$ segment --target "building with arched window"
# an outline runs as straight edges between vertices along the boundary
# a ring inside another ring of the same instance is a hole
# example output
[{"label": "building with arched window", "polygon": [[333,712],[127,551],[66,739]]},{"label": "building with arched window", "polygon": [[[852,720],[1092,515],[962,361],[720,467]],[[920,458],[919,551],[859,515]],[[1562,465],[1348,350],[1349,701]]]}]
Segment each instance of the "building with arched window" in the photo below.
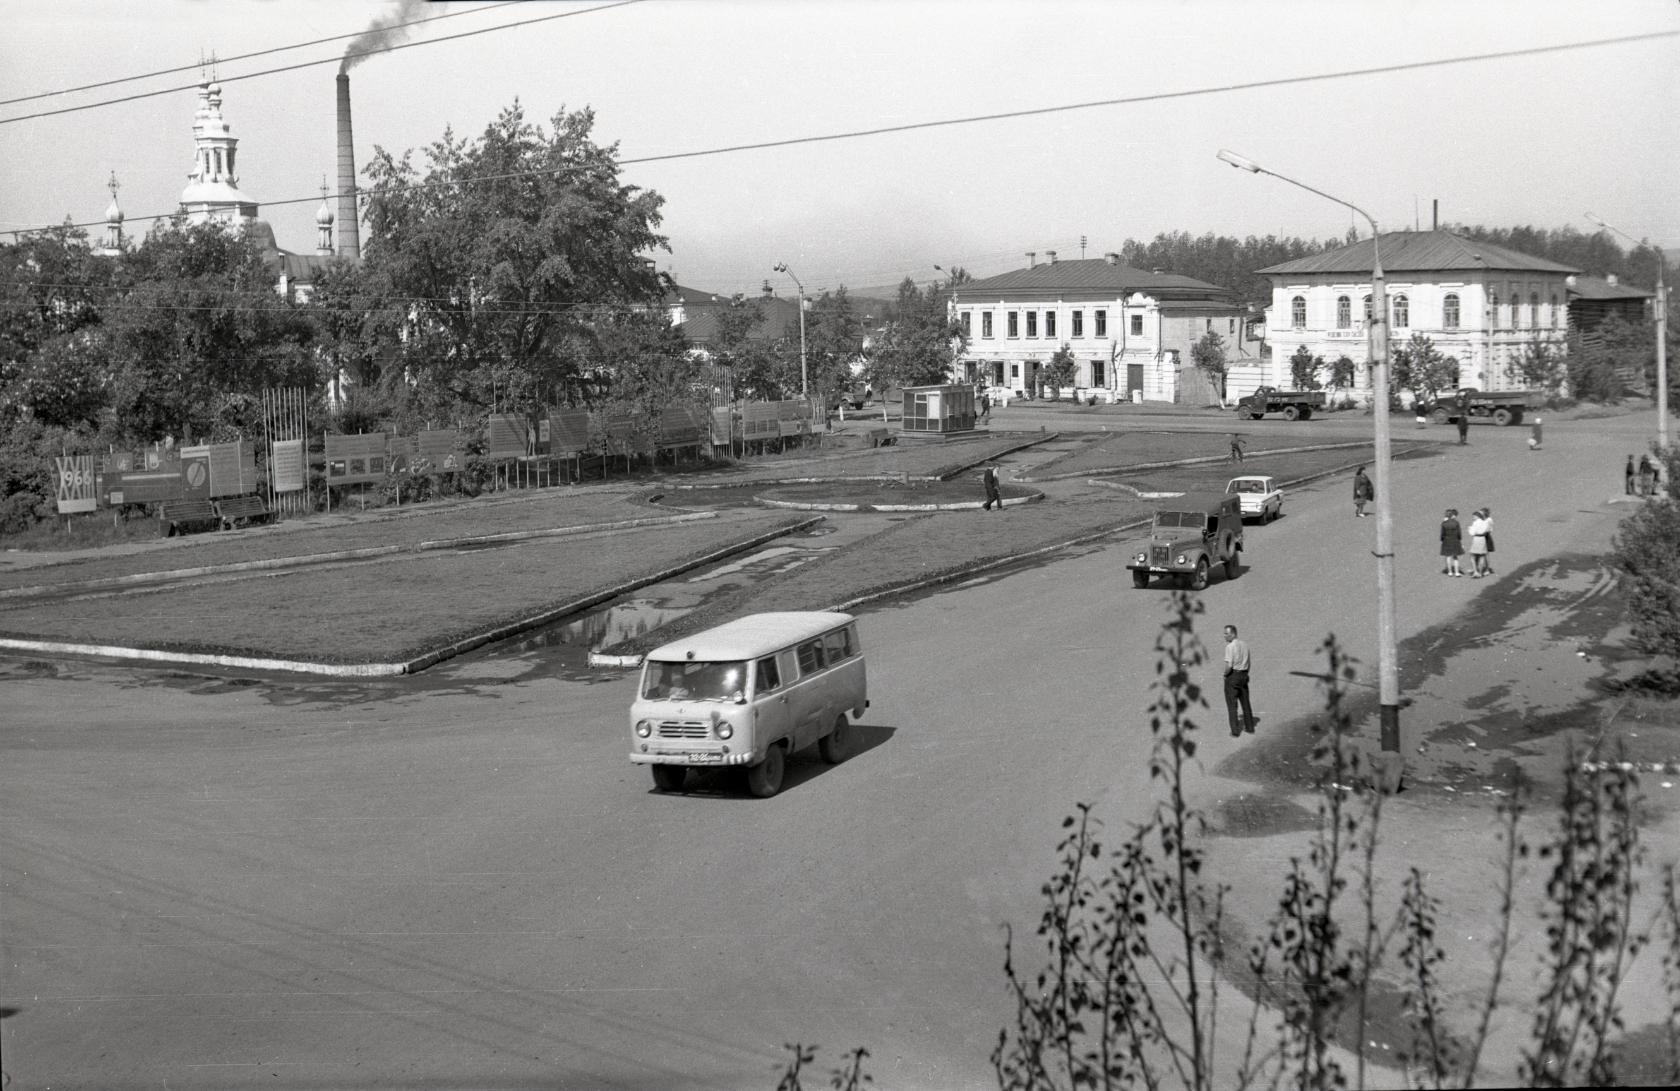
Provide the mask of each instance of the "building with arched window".
[{"label": "building with arched window", "polygon": [[[1559,304],[1567,295],[1566,280],[1579,270],[1506,248],[1437,230],[1383,233],[1379,242],[1388,300],[1391,345],[1402,344],[1415,334],[1427,336],[1441,353],[1459,360],[1461,384],[1487,390],[1513,389],[1522,385],[1508,373],[1509,364],[1536,338],[1563,346],[1568,324]],[[1324,360],[1326,382],[1331,365],[1344,356],[1354,362],[1353,386],[1345,392],[1357,400],[1368,400],[1371,320],[1371,275],[1375,255],[1370,238],[1334,250],[1257,270],[1272,279],[1273,303],[1267,310],[1270,355],[1261,365],[1232,374],[1231,390],[1247,392],[1260,385],[1292,387],[1289,359],[1302,347]],[[1363,322],[1350,320],[1354,295],[1364,298]],[[1288,324],[1275,320],[1288,313]]]}]

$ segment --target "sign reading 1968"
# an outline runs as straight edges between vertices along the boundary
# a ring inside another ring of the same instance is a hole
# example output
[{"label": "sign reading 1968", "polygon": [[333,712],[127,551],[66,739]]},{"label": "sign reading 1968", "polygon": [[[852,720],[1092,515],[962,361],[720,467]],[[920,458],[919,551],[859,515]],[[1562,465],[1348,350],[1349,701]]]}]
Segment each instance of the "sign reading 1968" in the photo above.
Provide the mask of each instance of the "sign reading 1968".
[{"label": "sign reading 1968", "polygon": [[97,481],[93,456],[89,455],[55,457],[58,473],[57,509],[60,514],[91,512],[97,510]]}]

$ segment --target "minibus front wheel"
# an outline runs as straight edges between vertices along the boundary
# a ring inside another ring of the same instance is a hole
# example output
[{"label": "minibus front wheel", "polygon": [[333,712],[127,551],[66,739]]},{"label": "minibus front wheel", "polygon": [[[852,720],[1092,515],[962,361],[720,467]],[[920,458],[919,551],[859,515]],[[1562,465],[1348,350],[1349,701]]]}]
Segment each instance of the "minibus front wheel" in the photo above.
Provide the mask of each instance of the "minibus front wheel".
[{"label": "minibus front wheel", "polygon": [[769,747],[764,758],[759,762],[746,768],[748,785],[753,795],[759,798],[768,798],[774,796],[779,790],[782,784],[785,767],[785,760],[783,748],[777,744]]}]

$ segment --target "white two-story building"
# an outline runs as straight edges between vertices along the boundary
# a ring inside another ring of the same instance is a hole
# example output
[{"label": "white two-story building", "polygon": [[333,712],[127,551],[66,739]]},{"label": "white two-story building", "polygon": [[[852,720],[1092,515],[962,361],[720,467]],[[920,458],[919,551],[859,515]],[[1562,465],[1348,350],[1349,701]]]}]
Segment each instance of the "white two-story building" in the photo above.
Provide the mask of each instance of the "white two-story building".
[{"label": "white two-story building", "polygon": [[1048,251],[1049,260],[1041,263],[1029,254],[1029,267],[957,286],[949,305],[952,317],[966,332],[966,350],[955,366],[954,381],[984,384],[1019,396],[1037,387],[1040,372],[1064,346],[1076,360],[1073,388],[1106,401],[1144,400],[1205,404],[1217,402],[1220,395],[1193,363],[1189,349],[1210,330],[1220,333],[1230,362],[1251,361],[1258,346],[1247,336],[1246,311],[1231,291],[1186,276],[1146,271],[1122,264],[1114,253],[1099,259],[1059,261]]},{"label": "white two-story building", "polygon": [[[1519,388],[1523,383],[1509,374],[1509,364],[1536,339],[1563,347],[1568,329],[1568,279],[1577,269],[1441,230],[1382,233],[1380,255],[1389,310],[1391,351],[1421,332],[1439,352],[1460,362],[1460,384],[1492,391]],[[1328,384],[1332,366],[1343,356],[1354,363],[1352,399],[1369,400],[1370,305],[1375,244],[1368,238],[1331,251],[1257,270],[1271,278],[1274,295],[1265,320],[1272,353],[1261,367],[1232,370],[1230,392],[1245,395],[1258,385],[1293,388],[1290,359],[1303,345],[1326,364],[1319,380]]]}]

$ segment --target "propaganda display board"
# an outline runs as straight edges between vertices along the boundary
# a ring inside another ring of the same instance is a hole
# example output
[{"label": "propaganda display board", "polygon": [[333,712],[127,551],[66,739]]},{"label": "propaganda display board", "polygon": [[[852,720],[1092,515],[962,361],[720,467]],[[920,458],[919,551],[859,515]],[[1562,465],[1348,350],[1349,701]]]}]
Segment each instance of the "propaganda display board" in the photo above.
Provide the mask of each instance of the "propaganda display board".
[{"label": "propaganda display board", "polygon": [[387,456],[386,451],[387,437],[385,433],[351,435],[325,435],[326,480],[329,486],[383,481],[386,473]]},{"label": "propaganda display board", "polygon": [[656,445],[663,450],[701,445],[704,430],[702,420],[698,412],[691,406],[678,406],[664,410],[661,417],[659,438]]},{"label": "propaganda display board", "polygon": [[58,472],[57,509],[60,514],[68,514],[96,511],[98,504],[98,492],[94,456],[90,455],[55,456]]},{"label": "propaganda display board", "polygon": [[779,425],[781,402],[749,402],[744,405],[742,411],[743,438],[750,441],[778,438],[782,434]]},{"label": "propaganda display board", "polygon": [[421,430],[416,437],[417,456],[421,468],[435,472],[455,472],[461,468],[462,461],[459,449],[459,436],[457,428]]},{"label": "propaganda display board", "polygon": [[568,457],[576,457],[589,449],[590,415],[585,408],[563,408],[550,411],[548,416],[550,453]]},{"label": "propaganda display board", "polygon": [[527,422],[521,416],[510,414],[490,414],[487,421],[486,444],[485,456],[492,459],[510,459],[522,457],[531,453]]},{"label": "propaganda display board", "polygon": [[779,436],[785,437],[809,435],[811,431],[811,403],[800,398],[772,403],[776,406],[778,422],[777,427]]},{"label": "propaganda display board", "polygon": [[180,447],[180,476],[181,484],[180,497],[187,499],[208,499],[212,498],[210,469],[211,465],[209,445]]},{"label": "propaganda display board", "polygon": [[637,420],[634,414],[626,410],[616,410],[607,412],[604,428],[608,449],[613,453],[631,453],[636,449],[637,435]]},{"label": "propaganda display board", "polygon": [[715,446],[730,446],[733,441],[732,431],[733,411],[729,405],[713,407],[710,412],[710,442]]},{"label": "propaganda display board", "polygon": [[272,441],[269,462],[271,492],[278,494],[302,491],[307,486],[305,441],[301,439]]},{"label": "propaganda display board", "polygon": [[124,454],[113,456],[107,461],[104,485],[108,504],[115,505],[155,503],[178,498],[182,495],[180,459],[175,451],[146,450],[139,458]]},{"label": "propaganda display board", "polygon": [[386,451],[388,470],[393,473],[408,473],[414,470],[418,460],[416,439],[412,437],[393,435],[388,440]]}]

